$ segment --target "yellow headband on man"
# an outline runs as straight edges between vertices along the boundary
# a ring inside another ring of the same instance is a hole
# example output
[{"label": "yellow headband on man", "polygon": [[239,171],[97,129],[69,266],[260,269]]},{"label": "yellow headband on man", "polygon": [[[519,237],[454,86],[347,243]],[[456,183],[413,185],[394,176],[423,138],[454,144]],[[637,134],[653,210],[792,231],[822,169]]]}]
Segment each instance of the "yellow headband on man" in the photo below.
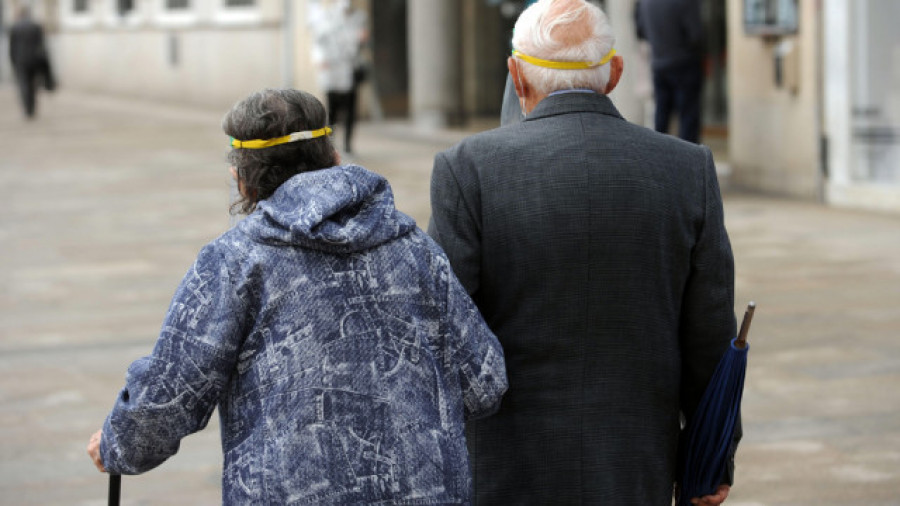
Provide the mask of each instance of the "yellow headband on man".
[{"label": "yellow headband on man", "polygon": [[271,147],[277,145],[293,142],[312,139],[319,137],[330,135],[333,130],[327,126],[320,129],[309,131],[295,132],[285,136],[266,140],[255,140],[241,141],[231,137],[230,144],[234,149],[261,149]]},{"label": "yellow headband on man", "polygon": [[564,70],[582,70],[594,68],[604,65],[610,61],[616,53],[615,49],[611,49],[601,60],[596,62],[584,61],[555,61],[542,59],[527,55],[517,50],[512,51],[513,56],[531,64],[546,68]]}]

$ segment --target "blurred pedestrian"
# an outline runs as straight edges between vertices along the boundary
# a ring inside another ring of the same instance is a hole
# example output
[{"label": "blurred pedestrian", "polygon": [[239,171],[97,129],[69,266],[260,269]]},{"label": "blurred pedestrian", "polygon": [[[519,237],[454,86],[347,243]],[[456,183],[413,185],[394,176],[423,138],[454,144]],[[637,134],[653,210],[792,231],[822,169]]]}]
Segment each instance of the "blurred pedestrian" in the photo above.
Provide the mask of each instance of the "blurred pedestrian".
[{"label": "blurred pedestrian", "polygon": [[[496,415],[466,424],[477,504],[582,504],[671,505],[682,416],[690,418],[719,361],[735,334],[733,260],[711,151],[624,121],[608,97],[623,72],[623,59],[615,55],[613,32],[602,10],[582,0],[540,0],[523,12],[516,23],[508,65],[525,120],[475,135],[435,157],[431,188],[432,218],[428,231],[445,250],[455,271],[504,347],[510,388]],[[716,494],[703,497],[710,504],[719,504],[729,492],[730,474]]]},{"label": "blurred pedestrian", "polygon": [[702,91],[704,79],[703,62],[703,46],[704,36],[700,0],[639,0],[636,10],[636,19],[639,36],[644,36],[651,46],[652,76],[656,109],[654,121],[656,131],[668,133],[672,113],[677,112],[679,119],[678,137],[693,143],[699,143],[702,123]]},{"label": "blurred pedestrian", "polygon": [[368,37],[365,13],[353,8],[349,0],[337,0],[336,2],[319,6],[319,11],[312,19],[311,27],[314,34],[313,59],[319,68],[318,77],[320,87],[325,91],[329,120],[334,125],[343,119],[344,154],[353,154],[352,144],[353,132],[357,117],[357,99],[359,86],[366,77],[366,67],[362,62],[362,49]]},{"label": "blurred pedestrian", "polygon": [[219,409],[224,457],[222,483],[224,504],[460,504],[469,502],[471,485],[463,421],[493,413],[507,385],[501,347],[455,276],[444,253],[413,221],[395,208],[391,188],[384,178],[356,165],[342,165],[328,137],[325,108],[313,95],[295,90],[263,90],[237,103],[222,122],[234,148],[229,156],[242,195],[236,205],[249,216],[203,248],[175,294],[153,353],[130,364],[124,387],[103,426],[92,438],[87,451],[100,471],[131,475],[152,469],[177,452],[182,438],[205,427],[215,407]]},{"label": "blurred pedestrian", "polygon": [[37,85],[40,80],[46,89],[51,90],[55,87],[42,26],[32,20],[30,8],[24,5],[18,10],[17,19],[10,29],[10,58],[15,75],[22,105],[27,118],[33,118],[36,112],[36,101]]}]

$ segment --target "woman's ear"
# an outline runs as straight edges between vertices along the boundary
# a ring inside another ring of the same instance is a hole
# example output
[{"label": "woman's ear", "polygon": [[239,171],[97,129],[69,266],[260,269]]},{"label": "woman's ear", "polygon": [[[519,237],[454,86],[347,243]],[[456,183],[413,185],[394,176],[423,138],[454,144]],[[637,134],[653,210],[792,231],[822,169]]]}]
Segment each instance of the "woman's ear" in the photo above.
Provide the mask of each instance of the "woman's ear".
[{"label": "woman's ear", "polygon": [[243,182],[241,180],[235,167],[231,166],[229,169],[231,175],[236,183],[238,191],[245,199],[248,196],[245,194],[245,190]]}]

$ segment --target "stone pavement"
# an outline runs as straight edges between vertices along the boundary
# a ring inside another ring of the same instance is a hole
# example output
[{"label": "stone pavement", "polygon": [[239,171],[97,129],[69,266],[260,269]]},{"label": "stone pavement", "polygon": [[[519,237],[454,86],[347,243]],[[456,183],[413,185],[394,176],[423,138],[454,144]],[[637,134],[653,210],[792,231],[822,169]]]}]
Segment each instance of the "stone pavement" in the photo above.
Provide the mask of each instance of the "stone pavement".
[{"label": "stone pavement", "polygon": [[[0,86],[0,184],[4,196],[0,230],[0,505],[105,505],[106,477],[95,472],[84,451],[89,435],[99,427],[121,384],[129,362],[150,351],[173,290],[201,247],[228,227],[229,180],[225,161],[226,139],[218,127],[223,111],[184,109],[161,104],[129,102],[65,91],[40,97],[39,118],[29,123],[21,118],[13,89]],[[736,256],[738,318],[749,300],[757,301],[744,403],[745,438],[738,455],[737,482],[728,505],[900,505],[900,218],[726,191],[726,217]],[[398,121],[359,126],[356,162],[388,176],[396,191],[398,206],[425,225],[428,215],[428,182],[433,154],[465,136],[465,131],[422,132]],[[218,504],[221,457],[215,416],[208,429],[186,439],[178,455],[147,475],[123,478],[123,504]]]}]

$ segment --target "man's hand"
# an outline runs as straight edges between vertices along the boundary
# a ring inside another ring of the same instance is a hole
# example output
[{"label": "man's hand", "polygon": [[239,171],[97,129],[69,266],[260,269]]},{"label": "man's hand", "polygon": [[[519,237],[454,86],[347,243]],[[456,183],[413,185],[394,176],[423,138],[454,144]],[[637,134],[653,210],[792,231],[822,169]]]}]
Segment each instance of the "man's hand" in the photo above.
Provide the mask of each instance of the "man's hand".
[{"label": "man's hand", "polygon": [[102,435],[102,430],[99,430],[91,436],[87,449],[89,455],[97,468],[101,473],[105,473],[106,470],[103,464],[100,452],[100,443]]},{"label": "man's hand", "polygon": [[730,486],[724,484],[719,486],[714,494],[691,499],[691,503],[700,506],[717,506],[723,503],[728,497],[730,490]]}]

